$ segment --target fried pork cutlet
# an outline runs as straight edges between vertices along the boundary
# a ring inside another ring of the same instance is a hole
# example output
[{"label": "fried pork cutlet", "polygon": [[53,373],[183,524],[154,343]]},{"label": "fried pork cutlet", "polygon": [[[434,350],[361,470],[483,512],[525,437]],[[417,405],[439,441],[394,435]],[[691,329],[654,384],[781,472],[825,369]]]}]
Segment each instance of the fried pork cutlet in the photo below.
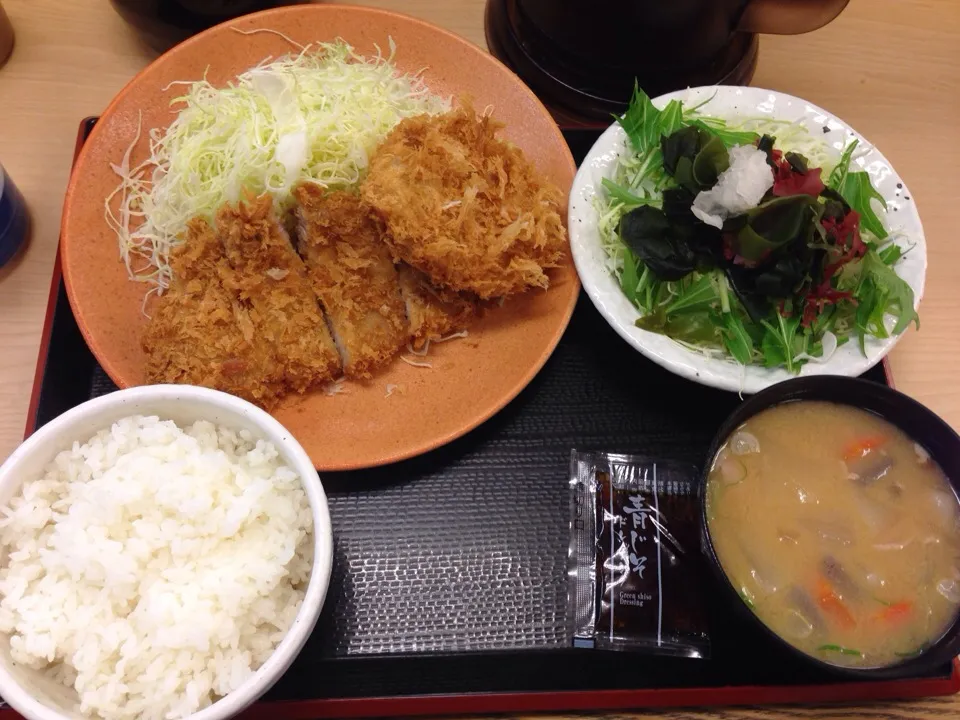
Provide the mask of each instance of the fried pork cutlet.
[{"label": "fried pork cutlet", "polygon": [[308,277],[327,314],[334,339],[343,359],[346,376],[366,377],[393,357],[408,341],[407,324],[396,271],[389,249],[384,243],[381,230],[369,207],[356,195],[345,191],[325,192],[316,185],[302,184],[293,191],[297,201],[299,249],[307,265]]},{"label": "fried pork cutlet", "polygon": [[387,225],[387,239],[396,257],[428,275],[433,282],[453,290],[471,291],[484,299],[511,295],[532,287],[547,288],[549,280],[543,269],[558,266],[566,251],[566,235],[562,217],[562,192],[540,175],[519,149],[495,137],[502,124],[484,116],[479,118],[468,103],[438,116],[422,115],[400,121],[374,153],[361,191],[363,199],[375,208]]},{"label": "fried pork cutlet", "polygon": [[223,244],[232,273],[227,285],[239,291],[241,300],[249,304],[255,331],[266,347],[270,362],[280,369],[286,387],[300,393],[339,374],[340,364],[339,357],[314,294],[307,279],[304,265],[290,243],[289,237],[278,221],[270,195],[263,195],[255,200],[221,208],[216,217],[217,233]]},{"label": "fried pork cutlet", "polygon": [[141,345],[147,356],[146,368],[147,380],[153,383],[174,383],[200,385],[226,391],[267,408],[276,404],[282,388],[278,375],[270,365],[261,362],[263,354],[248,313],[234,293],[224,287],[220,279],[220,272],[226,264],[221,244],[206,220],[190,220],[183,243],[170,255],[174,281],[152,309],[152,317],[141,340]]},{"label": "fried pork cutlet", "polygon": [[405,302],[412,346],[419,351],[427,342],[440,340],[445,336],[464,329],[477,314],[479,309],[477,300],[464,293],[458,293],[433,286],[425,275],[402,262],[398,267],[398,274],[403,298]]}]

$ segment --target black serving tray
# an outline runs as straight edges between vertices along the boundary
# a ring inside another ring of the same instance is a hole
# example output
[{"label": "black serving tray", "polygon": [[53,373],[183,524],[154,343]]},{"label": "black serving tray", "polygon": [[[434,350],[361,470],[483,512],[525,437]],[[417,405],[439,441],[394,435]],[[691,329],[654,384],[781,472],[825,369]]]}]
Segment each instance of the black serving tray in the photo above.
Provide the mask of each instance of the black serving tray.
[{"label": "black serving tray", "polygon": [[[509,406],[476,430],[436,451],[391,466],[322,476],[329,501],[336,546],[333,579],[319,624],[292,668],[250,713],[267,717],[371,716],[490,711],[563,710],[641,706],[850,700],[947,694],[960,690],[960,674],[948,664],[924,676],[889,682],[848,682],[787,656],[730,611],[706,586],[713,650],[708,661],[571,649],[566,621],[567,471],[570,448],[612,450],[701,464],[715,431],[740,401],[737,395],[707,388],[675,376],[643,358],[616,335],[583,294],[568,329],[545,368]],[[71,313],[57,265],[26,434],[75,405],[116,389],[87,348]],[[579,162],[598,135],[598,130],[572,130],[565,134]],[[863,376],[879,383],[889,383],[884,364]],[[82,125],[78,146],[95,120]]]}]

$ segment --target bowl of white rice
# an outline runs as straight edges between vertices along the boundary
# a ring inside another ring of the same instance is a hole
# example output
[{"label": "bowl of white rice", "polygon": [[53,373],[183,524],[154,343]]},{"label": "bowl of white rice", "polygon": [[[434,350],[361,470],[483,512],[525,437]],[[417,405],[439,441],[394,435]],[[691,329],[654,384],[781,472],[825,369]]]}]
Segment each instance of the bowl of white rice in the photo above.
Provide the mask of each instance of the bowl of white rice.
[{"label": "bowl of white rice", "polygon": [[316,624],[331,576],[333,540],[325,493],[308,455],[286,429],[264,411],[231,395],[199,387],[160,385],[126,389],[84,403],[47,424],[24,442],[0,468],[0,696],[29,720],[152,718],[215,720],[236,715],[267,691],[294,661]]}]

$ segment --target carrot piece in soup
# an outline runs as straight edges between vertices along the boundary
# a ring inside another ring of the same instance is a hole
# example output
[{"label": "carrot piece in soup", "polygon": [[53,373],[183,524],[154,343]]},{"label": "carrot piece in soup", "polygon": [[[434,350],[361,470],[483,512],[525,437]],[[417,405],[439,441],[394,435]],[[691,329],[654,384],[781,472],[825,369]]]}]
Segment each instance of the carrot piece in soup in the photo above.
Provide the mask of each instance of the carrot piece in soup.
[{"label": "carrot piece in soup", "polygon": [[835,593],[828,581],[822,577],[818,577],[817,590],[818,604],[828,617],[841,628],[850,629],[856,626],[856,620],[842,601]]},{"label": "carrot piece in soup", "polygon": [[848,461],[862,457],[871,451],[876,450],[884,446],[887,442],[887,438],[881,435],[860,438],[847,445],[844,450],[843,455],[843,460]]},{"label": "carrot piece in soup", "polygon": [[898,624],[908,619],[912,613],[913,607],[913,603],[909,601],[903,601],[886,606],[875,615],[875,619],[884,621],[893,624]]}]

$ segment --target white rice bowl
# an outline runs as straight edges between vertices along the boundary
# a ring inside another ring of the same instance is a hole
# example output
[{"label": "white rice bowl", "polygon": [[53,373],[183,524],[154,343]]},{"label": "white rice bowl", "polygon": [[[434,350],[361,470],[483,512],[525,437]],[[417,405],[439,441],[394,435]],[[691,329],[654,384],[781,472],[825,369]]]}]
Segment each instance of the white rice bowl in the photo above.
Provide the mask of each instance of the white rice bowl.
[{"label": "white rice bowl", "polygon": [[[267,689],[292,662],[315,623],[329,579],[332,543],[325,499],[310,461],[289,434],[265,413],[239,399],[199,388],[157,386],[124,391],[84,404],[47,425],[16,451],[0,470],[0,659],[0,694],[26,717],[219,718],[237,713]],[[115,396],[154,390],[166,394],[166,406],[185,393],[192,411],[141,415],[138,403],[117,403]],[[203,411],[195,395],[225,403],[244,417],[242,422],[229,422],[231,413]],[[83,408],[100,402],[101,423],[82,422]],[[72,445],[54,425],[73,425]],[[274,425],[272,434],[257,427],[265,419]]]}]

